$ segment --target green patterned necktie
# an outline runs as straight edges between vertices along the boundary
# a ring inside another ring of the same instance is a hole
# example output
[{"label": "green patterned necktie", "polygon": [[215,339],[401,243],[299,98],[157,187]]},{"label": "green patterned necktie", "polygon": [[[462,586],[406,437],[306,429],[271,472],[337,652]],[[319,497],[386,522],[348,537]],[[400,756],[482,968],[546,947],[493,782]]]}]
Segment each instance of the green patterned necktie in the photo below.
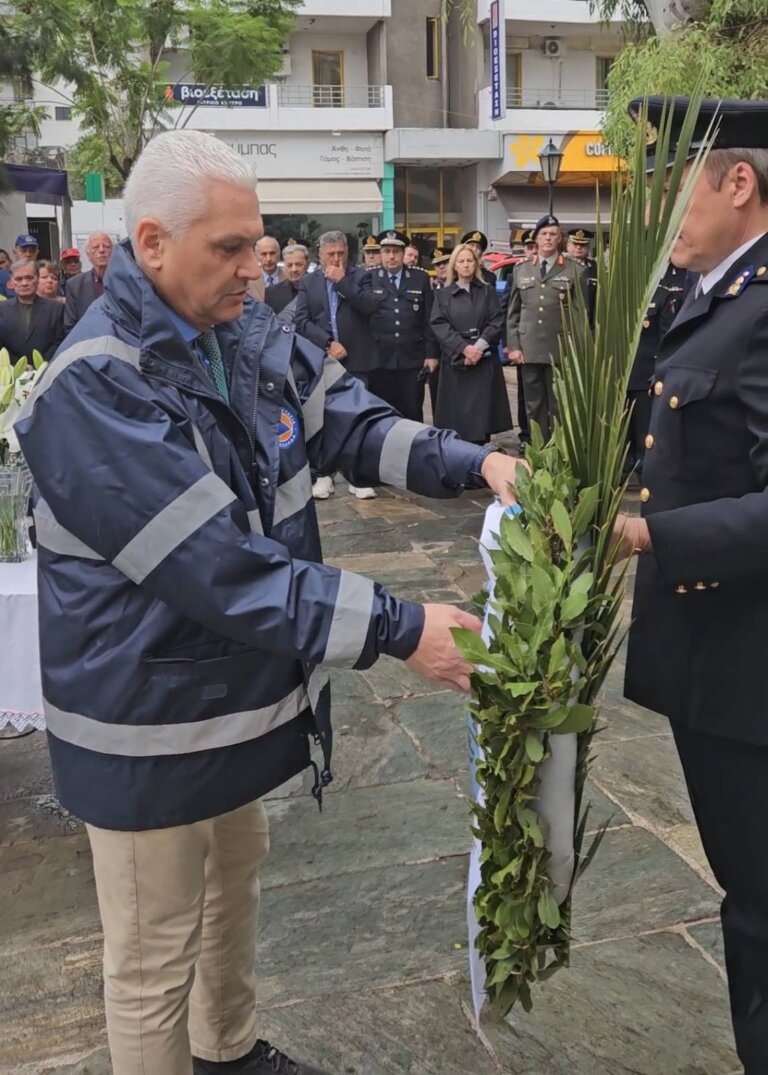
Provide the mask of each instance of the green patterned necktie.
[{"label": "green patterned necktie", "polygon": [[224,400],[229,404],[229,395],[225,372],[221,353],[217,338],[214,331],[210,329],[199,336],[199,342],[203,352],[208,360],[213,380],[217,390]]}]

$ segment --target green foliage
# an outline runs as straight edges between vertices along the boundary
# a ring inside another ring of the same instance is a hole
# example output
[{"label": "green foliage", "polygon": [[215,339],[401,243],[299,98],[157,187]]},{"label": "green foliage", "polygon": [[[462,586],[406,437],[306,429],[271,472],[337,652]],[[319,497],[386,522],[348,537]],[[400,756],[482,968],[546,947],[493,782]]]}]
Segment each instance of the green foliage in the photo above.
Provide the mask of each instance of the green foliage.
[{"label": "green foliage", "polygon": [[532,1005],[531,987],[568,963],[570,947],[570,893],[558,907],[549,877],[545,827],[535,810],[540,765],[550,756],[551,735],[578,734],[574,844],[577,862],[570,889],[595,853],[599,839],[584,849],[588,810],[582,803],[600,688],[614,658],[620,635],[619,616],[625,573],[616,570],[612,533],[623,492],[621,476],[626,446],[626,389],[643,317],[662,272],[704,159],[701,153],[684,180],[686,150],[695,124],[691,111],[680,136],[681,155],[669,175],[665,165],[671,135],[668,119],[659,128],[657,165],[649,188],[645,182],[645,121],[638,124],[631,160],[640,182],[628,182],[626,174],[613,178],[610,258],[599,247],[597,300],[593,328],[580,292],[567,320],[567,333],[555,383],[560,412],[552,440],[545,446],[536,427],[528,459],[534,469],[521,477],[516,491],[523,514],[502,518],[499,549],[492,554],[497,584],[489,610],[490,644],[467,632],[455,632],[458,648],[473,666],[471,710],[482,755],[476,770],[484,801],[474,805],[474,831],[482,843],[481,881],[474,901],[480,928],[477,943],[485,961],[487,993],[504,1012],[519,1001],[527,1011]]},{"label": "green foliage", "polygon": [[39,135],[41,122],[47,118],[47,111],[44,106],[25,103],[0,105],[0,157],[4,155],[13,144],[15,139],[28,133]]},{"label": "green foliage", "polygon": [[119,197],[122,191],[123,179],[109,160],[107,147],[104,141],[98,134],[90,133],[80,137],[74,148],[67,153],[67,167],[71,197],[82,200],[85,196],[85,174],[91,172],[104,174],[105,196],[110,198]]},{"label": "green foliage", "polygon": [[612,66],[608,79],[609,99],[604,125],[605,138],[619,155],[627,155],[633,142],[632,122],[627,114],[627,105],[632,98],[649,94],[689,95],[696,86],[702,86],[706,96],[740,98],[744,99],[768,97],[768,9],[764,0],[714,0],[705,16],[663,35],[642,37],[627,43]]},{"label": "green foliage", "polygon": [[173,126],[178,106],[164,98],[164,84],[169,76],[168,49],[182,50],[188,65],[184,80],[235,88],[244,84],[261,85],[281,67],[282,44],[291,29],[299,0],[108,0],[48,0],[42,5],[32,0],[19,0],[5,20],[4,37],[30,58],[28,65],[42,82],[52,85],[61,79],[73,84],[73,107],[86,133],[103,142],[101,157],[123,181],[147,139],[159,131]]}]

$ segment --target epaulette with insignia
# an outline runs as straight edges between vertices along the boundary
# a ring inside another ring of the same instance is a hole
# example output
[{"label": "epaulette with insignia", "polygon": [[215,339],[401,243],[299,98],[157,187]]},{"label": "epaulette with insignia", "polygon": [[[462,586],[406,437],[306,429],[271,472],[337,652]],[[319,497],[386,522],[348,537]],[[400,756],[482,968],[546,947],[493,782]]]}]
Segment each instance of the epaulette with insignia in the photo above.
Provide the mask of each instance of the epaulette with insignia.
[{"label": "epaulette with insignia", "polygon": [[763,265],[758,268],[755,273],[755,276],[752,282],[757,283],[761,283],[768,284],[768,266]]},{"label": "epaulette with insignia", "polygon": [[746,266],[740,270],[739,274],[732,281],[722,294],[723,298],[733,298],[738,297],[756,274],[756,269],[752,266]]}]

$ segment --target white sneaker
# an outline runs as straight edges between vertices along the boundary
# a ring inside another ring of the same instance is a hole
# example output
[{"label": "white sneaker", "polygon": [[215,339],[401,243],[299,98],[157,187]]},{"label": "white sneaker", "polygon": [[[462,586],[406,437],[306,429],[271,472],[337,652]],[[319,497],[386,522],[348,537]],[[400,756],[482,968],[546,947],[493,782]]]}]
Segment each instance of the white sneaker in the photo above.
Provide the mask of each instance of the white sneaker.
[{"label": "white sneaker", "polygon": [[350,494],[354,495],[357,499],[362,500],[372,499],[377,497],[377,495],[373,488],[369,487],[356,487],[352,485],[349,485],[348,490]]},{"label": "white sneaker", "polygon": [[327,499],[334,494],[335,490],[333,478],[329,476],[320,476],[315,482],[312,487],[312,495],[314,499],[321,500]]}]

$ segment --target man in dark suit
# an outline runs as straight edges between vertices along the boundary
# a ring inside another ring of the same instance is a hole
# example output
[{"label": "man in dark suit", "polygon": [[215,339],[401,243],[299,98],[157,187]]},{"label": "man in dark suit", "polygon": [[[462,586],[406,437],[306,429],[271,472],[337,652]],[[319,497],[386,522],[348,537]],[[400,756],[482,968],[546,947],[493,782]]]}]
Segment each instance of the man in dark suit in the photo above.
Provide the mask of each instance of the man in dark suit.
[{"label": "man in dark suit", "polygon": [[69,332],[82,317],[92,302],[103,294],[103,280],[112,252],[113,246],[111,238],[103,232],[90,235],[86,248],[86,253],[91,263],[91,268],[69,279],[66,288],[66,301],[64,311],[64,321],[65,331]]},{"label": "man in dark suit", "polygon": [[[297,332],[325,350],[331,358],[342,362],[347,371],[367,384],[374,360],[374,352],[367,320],[378,306],[372,294],[370,277],[364,269],[350,266],[348,260],[348,246],[345,234],[340,231],[328,231],[320,237],[318,247],[320,268],[300,281],[296,304],[295,323]],[[315,499],[327,499],[333,492],[333,480],[331,475],[320,475],[312,486]],[[369,499],[376,495],[372,488],[349,487],[358,499]]]},{"label": "man in dark suit", "polygon": [[285,279],[284,271],[279,268],[280,248],[278,241],[272,236],[265,235],[256,244],[256,252],[262,272],[265,287],[268,288],[276,285]]},{"label": "man in dark suit", "polygon": [[[768,857],[764,848],[768,821],[768,671],[764,657],[768,632],[768,176],[768,101],[703,101],[693,138],[700,143],[715,115],[719,124],[714,147],[698,180],[670,259],[675,266],[702,274],[660,345],[656,366],[651,417],[643,472],[642,517],[619,517],[616,532],[623,553],[639,553],[625,687],[627,698],[669,717],[704,848],[724,897],[721,914],[736,1048],[747,1075],[763,1075],[768,1060]],[[649,132],[659,125],[664,99],[649,98]],[[673,110],[673,136],[682,125],[688,99],[677,98]],[[631,103],[639,115],[643,101]]]},{"label": "man in dark suit", "polygon": [[382,257],[382,267],[370,274],[371,288],[376,308],[370,320],[370,329],[375,347],[374,368],[369,377],[369,389],[407,418],[421,422],[423,418],[425,368],[431,372],[438,367],[439,348],[429,325],[433,301],[433,291],[429,276],[420,269],[410,269],[404,266],[405,247],[409,245],[408,235],[395,231],[385,231],[378,236]]},{"label": "man in dark suit", "polygon": [[293,323],[295,316],[300,281],[307,275],[309,264],[309,253],[306,246],[297,243],[292,238],[282,250],[285,279],[266,288],[264,300],[281,319]]},{"label": "man in dark suit", "polygon": [[632,407],[629,432],[630,448],[627,461],[627,471],[635,470],[641,476],[650,423],[651,407],[651,385],[660,344],[676,317],[690,288],[692,277],[687,271],[670,263],[667,268],[657,288],[643,322],[640,340],[631,371],[628,386],[628,401]]},{"label": "man in dark suit", "polygon": [[35,262],[21,261],[13,264],[12,277],[15,297],[0,304],[0,347],[7,347],[12,362],[16,362],[22,356],[28,357],[31,363],[33,350],[37,350],[46,360],[50,360],[64,336],[62,303],[37,296],[38,270]]}]

